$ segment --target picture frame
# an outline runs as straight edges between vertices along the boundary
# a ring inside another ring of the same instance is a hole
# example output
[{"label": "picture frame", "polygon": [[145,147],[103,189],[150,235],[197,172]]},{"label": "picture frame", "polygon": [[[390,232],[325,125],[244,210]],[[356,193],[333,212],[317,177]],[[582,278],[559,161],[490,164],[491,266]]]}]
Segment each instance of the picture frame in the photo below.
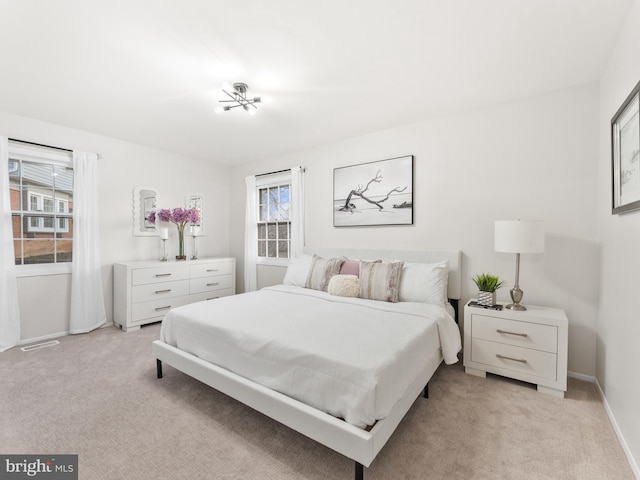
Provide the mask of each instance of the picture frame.
[{"label": "picture frame", "polygon": [[343,167],[334,168],[333,223],[334,227],[379,226],[388,225],[413,225],[413,171],[414,155],[407,155],[399,157]]},{"label": "picture frame", "polygon": [[640,209],[640,82],[638,82],[611,120],[612,175],[612,214],[620,214]]}]

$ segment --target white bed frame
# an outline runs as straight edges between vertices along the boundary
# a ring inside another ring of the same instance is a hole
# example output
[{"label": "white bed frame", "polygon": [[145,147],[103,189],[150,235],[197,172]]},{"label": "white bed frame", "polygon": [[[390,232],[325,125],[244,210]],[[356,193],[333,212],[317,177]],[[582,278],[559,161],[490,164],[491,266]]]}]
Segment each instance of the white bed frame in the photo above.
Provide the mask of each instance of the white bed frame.
[{"label": "white bed frame", "polygon": [[[239,401],[310,438],[355,461],[355,480],[363,480],[363,466],[368,467],[390,437],[417,397],[424,391],[426,397],[428,381],[443,360],[439,352],[425,364],[423,369],[410,388],[407,395],[397,403],[387,417],[377,422],[369,432],[286,396],[160,341],[153,341],[153,350],[157,360],[158,378],[162,378],[162,361],[194,378]],[[461,299],[461,252],[440,250],[422,251],[357,250],[316,248],[306,248],[305,253],[315,253],[324,257],[346,256],[350,258],[393,260],[403,260],[409,262],[434,263],[447,260],[449,264],[448,297],[453,300]]]}]

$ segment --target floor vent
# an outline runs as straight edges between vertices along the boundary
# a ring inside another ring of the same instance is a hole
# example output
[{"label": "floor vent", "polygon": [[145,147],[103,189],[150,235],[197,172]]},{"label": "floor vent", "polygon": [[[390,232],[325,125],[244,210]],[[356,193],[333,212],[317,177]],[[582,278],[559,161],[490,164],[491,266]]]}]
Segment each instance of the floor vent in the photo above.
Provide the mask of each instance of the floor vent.
[{"label": "floor vent", "polygon": [[35,350],[52,346],[57,345],[61,342],[55,340],[51,341],[45,342],[44,343],[36,344],[20,348],[23,352],[27,352]]}]

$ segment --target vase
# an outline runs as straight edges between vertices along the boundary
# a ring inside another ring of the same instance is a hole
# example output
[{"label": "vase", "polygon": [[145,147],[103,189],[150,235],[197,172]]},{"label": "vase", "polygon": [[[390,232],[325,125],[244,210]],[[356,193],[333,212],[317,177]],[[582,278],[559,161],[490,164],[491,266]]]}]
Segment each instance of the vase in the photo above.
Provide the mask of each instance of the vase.
[{"label": "vase", "polygon": [[184,250],[184,229],[185,225],[184,224],[182,225],[177,225],[178,231],[178,255],[176,255],[176,260],[186,260],[186,256]]},{"label": "vase", "polygon": [[485,306],[492,306],[496,304],[496,292],[489,292],[479,291],[478,294],[477,300],[478,304]]}]

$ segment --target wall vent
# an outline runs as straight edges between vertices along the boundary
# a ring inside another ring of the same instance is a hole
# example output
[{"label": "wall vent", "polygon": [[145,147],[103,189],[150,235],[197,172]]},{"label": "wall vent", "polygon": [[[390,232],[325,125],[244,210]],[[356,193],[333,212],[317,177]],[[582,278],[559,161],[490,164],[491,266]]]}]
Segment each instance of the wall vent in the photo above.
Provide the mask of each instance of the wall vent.
[{"label": "wall vent", "polygon": [[61,342],[55,340],[51,341],[45,342],[44,343],[36,344],[20,348],[23,352],[27,352],[35,350],[52,346],[57,345]]}]

